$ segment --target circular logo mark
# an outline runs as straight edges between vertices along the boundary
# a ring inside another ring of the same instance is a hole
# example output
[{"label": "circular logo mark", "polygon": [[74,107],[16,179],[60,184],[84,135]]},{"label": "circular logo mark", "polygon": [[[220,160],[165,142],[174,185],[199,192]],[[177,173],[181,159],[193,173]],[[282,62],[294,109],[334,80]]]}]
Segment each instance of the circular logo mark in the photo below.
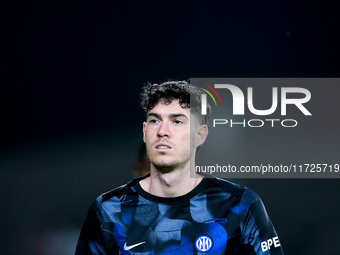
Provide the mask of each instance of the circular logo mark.
[{"label": "circular logo mark", "polygon": [[196,249],[202,252],[206,252],[210,251],[213,245],[213,240],[209,237],[205,235],[202,235],[197,238],[195,242]]}]

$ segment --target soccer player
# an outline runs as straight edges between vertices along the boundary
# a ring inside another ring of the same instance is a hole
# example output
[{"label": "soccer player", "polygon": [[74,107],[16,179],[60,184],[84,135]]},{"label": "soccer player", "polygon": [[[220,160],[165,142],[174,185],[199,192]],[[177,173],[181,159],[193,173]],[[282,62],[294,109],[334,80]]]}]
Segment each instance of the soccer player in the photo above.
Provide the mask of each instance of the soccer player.
[{"label": "soccer player", "polygon": [[201,115],[199,107],[202,91],[195,87],[183,81],[171,81],[160,84],[148,84],[143,88],[142,97],[142,105],[146,112],[146,120],[143,124],[143,132],[148,156],[150,160],[150,174],[133,180],[127,184],[99,196],[90,208],[82,229],[76,249],[76,254],[134,254],[138,255],[155,254],[164,254],[168,255],[179,254],[189,255],[194,254],[283,254],[280,242],[261,200],[253,191],[222,179],[194,174],[196,151],[204,142],[208,134],[207,119],[211,111],[209,105],[207,115]]}]

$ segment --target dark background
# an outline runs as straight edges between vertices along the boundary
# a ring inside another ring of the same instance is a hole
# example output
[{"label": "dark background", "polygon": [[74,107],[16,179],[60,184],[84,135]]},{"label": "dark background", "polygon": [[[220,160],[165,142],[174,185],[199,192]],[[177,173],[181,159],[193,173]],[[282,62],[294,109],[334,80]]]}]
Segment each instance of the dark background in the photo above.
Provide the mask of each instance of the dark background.
[{"label": "dark background", "polygon": [[[0,244],[3,254],[72,254],[89,205],[100,194],[132,179],[132,164],[140,142],[144,113],[140,106],[140,88],[147,82],[162,82],[169,78],[183,80],[192,77],[339,77],[339,21],[336,2],[325,1],[197,1],[193,3],[170,1],[12,1],[3,11],[1,95],[0,146],[1,235]],[[339,254],[339,200],[340,180],[255,179],[237,181],[255,190],[261,196],[274,223],[286,254]]]}]

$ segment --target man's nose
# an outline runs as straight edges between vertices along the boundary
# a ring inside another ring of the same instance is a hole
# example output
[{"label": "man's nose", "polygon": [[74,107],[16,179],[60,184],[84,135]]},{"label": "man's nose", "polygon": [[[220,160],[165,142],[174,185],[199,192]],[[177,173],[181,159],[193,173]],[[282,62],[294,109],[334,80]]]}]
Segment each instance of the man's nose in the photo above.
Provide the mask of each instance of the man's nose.
[{"label": "man's nose", "polygon": [[156,134],[160,137],[164,137],[165,136],[169,137],[170,136],[169,125],[167,122],[162,122],[162,123],[159,128],[158,130],[158,134]]}]

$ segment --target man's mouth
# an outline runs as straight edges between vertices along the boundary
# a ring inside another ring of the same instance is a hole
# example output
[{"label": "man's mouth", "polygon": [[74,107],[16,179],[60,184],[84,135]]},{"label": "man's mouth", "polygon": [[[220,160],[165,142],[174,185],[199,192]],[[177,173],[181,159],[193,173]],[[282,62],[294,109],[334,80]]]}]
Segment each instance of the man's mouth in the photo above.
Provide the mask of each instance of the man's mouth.
[{"label": "man's mouth", "polygon": [[170,147],[166,146],[158,146],[155,148],[162,149],[166,149]]},{"label": "man's mouth", "polygon": [[159,144],[155,146],[155,149],[158,151],[167,151],[171,149],[172,147],[169,145],[163,144]]}]

